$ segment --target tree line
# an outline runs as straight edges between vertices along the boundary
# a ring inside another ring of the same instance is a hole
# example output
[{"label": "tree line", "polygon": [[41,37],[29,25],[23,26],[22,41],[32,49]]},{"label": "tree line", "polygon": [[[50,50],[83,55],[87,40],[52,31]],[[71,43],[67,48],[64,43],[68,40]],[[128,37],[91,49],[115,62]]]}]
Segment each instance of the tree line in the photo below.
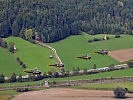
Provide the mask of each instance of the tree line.
[{"label": "tree line", "polygon": [[45,72],[42,74],[28,74],[28,77],[26,74],[26,77],[21,75],[20,73],[18,77],[15,73],[11,73],[13,74],[11,76],[7,78],[2,74],[0,74],[0,83],[16,82],[23,82],[32,81],[36,81],[41,80],[45,78],[61,78],[74,76],[81,75],[88,75],[100,73],[112,71],[125,69],[129,68],[133,68],[133,63],[132,61],[130,62],[126,63],[128,64],[116,65],[109,65],[111,66],[101,68],[97,68],[95,64],[93,67],[93,68],[88,70],[88,69],[79,70],[81,69],[79,67],[75,68],[74,66],[73,70],[69,71],[66,71],[63,69],[62,68],[60,72],[54,71],[56,72],[48,71],[47,73]]},{"label": "tree line", "polygon": [[133,34],[133,12],[133,8],[132,3],[133,5],[133,0],[4,0],[0,1],[0,37],[17,36],[24,38],[25,38],[25,30],[27,29],[31,29],[39,34],[39,36],[43,42],[53,42],[67,37],[71,35],[75,35],[79,34],[83,31],[89,34],[98,34],[102,33],[115,34]]}]

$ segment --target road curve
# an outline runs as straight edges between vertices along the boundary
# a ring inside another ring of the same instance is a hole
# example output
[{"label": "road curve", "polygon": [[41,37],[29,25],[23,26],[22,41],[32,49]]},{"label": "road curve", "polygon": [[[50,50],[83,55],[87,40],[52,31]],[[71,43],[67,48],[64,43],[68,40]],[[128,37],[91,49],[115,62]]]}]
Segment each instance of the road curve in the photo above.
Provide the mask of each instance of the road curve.
[{"label": "road curve", "polygon": [[40,45],[44,47],[46,47],[52,50],[57,61],[57,63],[59,63],[63,64],[56,51],[55,48],[54,48],[50,46],[45,43],[43,43],[39,41],[34,41],[39,45]]}]

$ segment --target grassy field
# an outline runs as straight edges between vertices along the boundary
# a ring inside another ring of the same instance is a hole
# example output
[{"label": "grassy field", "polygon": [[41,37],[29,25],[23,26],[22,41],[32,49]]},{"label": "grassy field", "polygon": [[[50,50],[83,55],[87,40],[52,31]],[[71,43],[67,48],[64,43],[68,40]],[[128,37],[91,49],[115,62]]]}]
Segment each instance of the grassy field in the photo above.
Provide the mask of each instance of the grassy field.
[{"label": "grassy field", "polygon": [[[94,53],[94,51],[97,51],[102,49],[113,50],[129,48],[131,48],[133,47],[132,42],[133,44],[133,37],[128,35],[122,35],[121,38],[114,38],[114,35],[108,35],[111,39],[107,41],[103,41],[91,43],[87,43],[89,39],[93,39],[94,37],[103,39],[102,38],[105,36],[103,34],[91,36],[86,34],[82,34],[84,35],[72,36],[67,38],[63,40],[53,43],[50,44],[51,46],[55,48],[59,56],[63,62],[65,66],[65,70],[72,70],[75,66],[75,68],[79,67],[81,69],[85,69],[83,68],[92,69],[95,63],[97,67],[102,67],[107,66],[113,64],[118,64],[120,63],[109,56],[104,56],[97,54]],[[18,64],[16,61],[16,58],[19,57],[21,61],[22,61],[27,65],[27,69],[32,69],[37,67],[39,69],[43,72],[46,72],[50,70],[54,71],[57,70],[53,67],[48,67],[48,64],[52,64],[57,62],[53,59],[49,59],[49,56],[52,52],[48,49],[35,44],[33,44],[20,38],[16,37],[10,37],[5,39],[8,43],[10,42],[14,42],[16,46],[17,50],[18,51],[14,54],[7,52],[9,51],[2,48],[0,48],[0,59],[3,59],[1,60],[0,61],[1,65],[0,69],[0,73],[2,73],[6,76],[8,76],[14,72],[18,74],[21,73],[21,74],[25,74],[22,69]],[[87,54],[89,55],[93,58],[90,60],[86,60],[75,58],[78,56],[86,55]],[[9,70],[5,70],[5,68],[7,69]]]},{"label": "grassy field", "polygon": [[129,91],[133,91],[133,82],[122,82],[118,83],[107,83],[97,84],[93,84],[78,86],[74,86],[74,88],[88,89],[99,89],[102,90],[100,89],[107,90],[111,90],[117,87],[128,88]]},{"label": "grassy field", "polygon": [[[111,39],[107,41],[102,41],[98,42],[88,43],[89,38],[90,39],[97,38],[101,38],[101,40],[104,36],[103,34],[91,36],[92,35],[82,34],[84,35],[72,36],[61,41],[50,44],[53,47],[57,50],[57,52],[59,55],[65,66],[65,69],[68,70],[72,70],[74,66],[75,68],[79,67],[81,69],[87,68],[88,69],[94,68],[93,67],[93,65],[96,64],[98,68],[99,67],[102,67],[107,66],[113,64],[119,64],[119,62],[118,62],[109,56],[103,56],[98,54],[94,54],[94,51],[97,51],[102,49],[111,50],[116,50],[120,49],[131,48],[133,47],[132,42],[133,44],[133,37],[128,35],[122,35],[121,38],[115,38],[114,35],[108,35]],[[87,54],[89,55],[93,58],[90,60],[86,60],[75,58],[78,56],[86,55]]]},{"label": "grassy field", "polygon": [[[51,63],[55,63],[55,60],[53,59],[49,59],[49,55],[51,54],[51,50],[48,49],[35,44],[33,44],[20,38],[16,37],[8,37],[10,38],[6,38],[6,40],[9,44],[9,42],[14,42],[17,49],[17,52],[14,54],[11,55],[14,57],[15,60],[18,56],[22,62],[23,61],[26,65],[28,70],[29,69],[37,68],[43,72],[47,72],[49,70],[54,70],[54,68],[48,67],[48,64]],[[8,64],[8,66],[9,68],[13,66],[9,66],[11,64]],[[5,57],[3,58],[7,59],[7,57]],[[8,72],[10,75],[11,71],[10,70],[10,73]],[[4,72],[6,71],[5,69]],[[17,70],[16,71],[17,73]]]},{"label": "grassy field", "polygon": [[9,76],[14,72],[17,74],[21,73],[22,75],[22,70],[19,65],[16,61],[16,59],[13,54],[12,54],[6,49],[0,47],[0,74],[5,74],[3,75]]}]

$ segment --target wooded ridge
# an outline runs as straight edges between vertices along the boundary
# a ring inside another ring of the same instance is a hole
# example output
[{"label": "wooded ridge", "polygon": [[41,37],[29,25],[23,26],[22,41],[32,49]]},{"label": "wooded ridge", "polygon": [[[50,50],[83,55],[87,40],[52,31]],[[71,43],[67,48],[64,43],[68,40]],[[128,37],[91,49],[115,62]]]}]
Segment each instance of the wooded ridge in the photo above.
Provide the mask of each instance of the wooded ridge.
[{"label": "wooded ridge", "polygon": [[32,29],[33,31],[38,33],[40,38],[45,42],[53,42],[67,37],[71,35],[76,35],[82,33],[80,32],[85,32],[89,34],[97,34],[101,33],[116,34],[133,34],[133,0],[0,0],[0,37],[7,37],[11,35],[16,36],[22,37],[23,38],[25,37],[24,33],[26,29]]}]

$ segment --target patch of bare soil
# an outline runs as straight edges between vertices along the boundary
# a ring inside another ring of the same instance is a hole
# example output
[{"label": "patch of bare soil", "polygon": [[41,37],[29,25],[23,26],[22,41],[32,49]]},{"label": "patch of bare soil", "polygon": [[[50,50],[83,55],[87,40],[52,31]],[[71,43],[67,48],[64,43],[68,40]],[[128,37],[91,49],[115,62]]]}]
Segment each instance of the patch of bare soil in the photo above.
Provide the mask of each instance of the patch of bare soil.
[{"label": "patch of bare soil", "polygon": [[129,61],[127,60],[132,60],[133,58],[133,48],[129,48],[131,49],[125,49],[119,50],[109,51],[109,55],[113,58],[120,62]]},{"label": "patch of bare soil", "polygon": [[[38,91],[35,91],[27,92],[20,94],[14,97],[12,100],[118,100],[115,98],[114,97],[113,91],[96,90],[91,90],[77,89],[61,88],[52,88],[50,89]],[[128,98],[125,99],[127,100],[133,100],[133,94],[127,94]]]}]

